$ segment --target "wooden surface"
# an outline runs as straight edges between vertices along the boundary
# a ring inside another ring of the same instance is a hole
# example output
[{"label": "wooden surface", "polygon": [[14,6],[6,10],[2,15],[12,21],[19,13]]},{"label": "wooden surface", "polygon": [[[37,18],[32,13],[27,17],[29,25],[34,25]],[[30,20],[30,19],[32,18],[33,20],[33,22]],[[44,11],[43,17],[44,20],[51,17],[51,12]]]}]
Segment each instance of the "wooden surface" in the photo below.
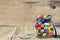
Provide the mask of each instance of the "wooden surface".
[{"label": "wooden surface", "polygon": [[[52,15],[52,19],[54,23],[57,22],[57,23],[60,22],[59,20],[60,20],[60,7],[57,7],[55,10],[54,9],[50,8],[50,6],[49,5],[47,5],[48,2],[47,1],[49,1],[49,0],[44,1],[43,0],[41,1],[41,0],[0,0],[0,25],[5,25],[5,26],[0,26],[0,40],[11,40],[11,38],[13,36],[13,40],[20,40],[20,39],[16,39],[19,36],[23,37],[24,36],[25,37],[28,32],[30,34],[34,33],[34,27],[33,27],[35,22],[35,19],[37,17],[37,15],[47,15],[49,14]],[[37,38],[34,37],[34,38],[32,38],[31,40],[36,40]],[[32,3],[25,3],[25,2],[32,2]],[[51,40],[49,38],[47,40]],[[51,38],[53,40],[54,38]],[[44,40],[44,39],[41,39],[41,40]],[[35,2],[34,4],[33,2]],[[8,26],[6,26],[7,24]],[[57,40],[56,38],[55,40]],[[59,30],[59,29],[58,30]],[[59,33],[60,34],[60,33]],[[59,39],[59,38],[58,38]],[[22,40],[22,39],[21,40]],[[39,39],[38,39],[39,40]]]}]

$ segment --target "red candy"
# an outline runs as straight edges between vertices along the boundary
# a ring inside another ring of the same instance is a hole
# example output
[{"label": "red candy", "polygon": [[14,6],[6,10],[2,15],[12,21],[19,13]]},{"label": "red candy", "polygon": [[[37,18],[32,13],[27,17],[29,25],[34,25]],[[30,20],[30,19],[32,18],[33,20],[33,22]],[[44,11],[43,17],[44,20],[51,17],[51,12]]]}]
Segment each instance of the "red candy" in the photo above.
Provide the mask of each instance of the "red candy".
[{"label": "red candy", "polygon": [[[53,37],[53,35],[56,36],[56,32],[55,35],[54,34],[53,30],[54,32],[53,27],[53,25],[51,21],[51,19],[50,15],[44,15],[46,16],[42,15],[42,16],[39,15],[36,19],[36,23],[34,25],[36,29],[35,33],[39,35],[36,36],[40,36],[47,37],[45,36],[49,37],[47,36],[52,37]],[[52,28],[51,27],[52,24]]]},{"label": "red candy", "polygon": [[48,33],[50,31],[46,30],[45,29],[45,33]]},{"label": "red candy", "polygon": [[39,18],[43,18],[45,16],[41,15],[43,16],[39,16]]},{"label": "red candy", "polygon": [[37,22],[34,26],[36,28],[39,26]]}]

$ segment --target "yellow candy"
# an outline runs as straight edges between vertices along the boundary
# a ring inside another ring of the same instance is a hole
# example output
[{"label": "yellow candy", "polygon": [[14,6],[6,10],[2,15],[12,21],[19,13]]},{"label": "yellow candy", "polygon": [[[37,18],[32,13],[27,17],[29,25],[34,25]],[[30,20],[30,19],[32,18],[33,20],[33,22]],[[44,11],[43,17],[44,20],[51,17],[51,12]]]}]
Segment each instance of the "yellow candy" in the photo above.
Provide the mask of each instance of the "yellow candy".
[{"label": "yellow candy", "polygon": [[48,27],[48,30],[52,29],[50,28],[52,27]]},{"label": "yellow candy", "polygon": [[53,28],[52,24],[51,27]]},{"label": "yellow candy", "polygon": [[44,15],[44,20],[46,17],[46,15]]},{"label": "yellow candy", "polygon": [[49,33],[53,31],[51,30],[49,30]]},{"label": "yellow candy", "polygon": [[46,37],[46,33],[43,33],[42,36],[45,37]]},{"label": "yellow candy", "polygon": [[54,28],[51,26],[52,27],[48,27],[48,29],[49,33],[53,31],[52,29]]},{"label": "yellow candy", "polygon": [[50,30],[54,27],[52,25],[48,27],[48,30]]},{"label": "yellow candy", "polygon": [[35,34],[36,38],[38,35],[39,34]]}]

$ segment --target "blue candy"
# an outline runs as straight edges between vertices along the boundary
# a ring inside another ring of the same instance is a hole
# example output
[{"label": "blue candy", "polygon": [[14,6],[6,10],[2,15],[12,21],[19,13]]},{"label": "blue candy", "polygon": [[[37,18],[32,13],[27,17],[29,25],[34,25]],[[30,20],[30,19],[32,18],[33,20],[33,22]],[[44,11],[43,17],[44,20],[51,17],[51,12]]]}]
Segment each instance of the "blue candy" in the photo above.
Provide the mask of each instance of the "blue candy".
[{"label": "blue candy", "polygon": [[43,28],[40,32],[40,33],[44,33],[44,32]]},{"label": "blue candy", "polygon": [[46,26],[45,25],[44,30],[47,30],[48,28],[48,26]]}]

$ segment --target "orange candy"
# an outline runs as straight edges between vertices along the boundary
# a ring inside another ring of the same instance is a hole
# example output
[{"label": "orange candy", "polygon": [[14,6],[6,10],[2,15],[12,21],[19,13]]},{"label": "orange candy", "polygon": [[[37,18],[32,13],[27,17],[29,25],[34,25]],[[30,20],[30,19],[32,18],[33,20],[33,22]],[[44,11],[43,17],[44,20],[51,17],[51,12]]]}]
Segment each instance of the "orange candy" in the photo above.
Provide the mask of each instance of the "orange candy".
[{"label": "orange candy", "polygon": [[53,32],[50,32],[50,36],[53,36]]},{"label": "orange candy", "polygon": [[44,28],[44,24],[41,23],[40,26],[42,28]]},{"label": "orange candy", "polygon": [[38,27],[38,31],[42,30],[41,29],[41,27]]}]

